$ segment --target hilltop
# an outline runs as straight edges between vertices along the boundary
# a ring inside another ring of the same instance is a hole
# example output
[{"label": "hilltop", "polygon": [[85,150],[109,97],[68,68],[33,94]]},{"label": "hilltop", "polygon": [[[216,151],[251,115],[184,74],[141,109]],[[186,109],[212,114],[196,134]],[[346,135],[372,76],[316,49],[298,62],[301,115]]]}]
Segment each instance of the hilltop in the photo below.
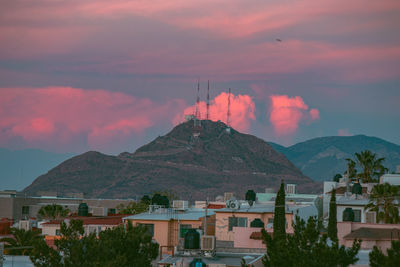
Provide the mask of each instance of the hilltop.
[{"label": "hilltop", "polygon": [[235,192],[243,195],[249,189],[263,192],[266,187],[278,188],[282,178],[287,183],[297,183],[300,192],[315,192],[319,190],[320,186],[307,177],[282,154],[277,152],[266,142],[254,136],[241,133],[232,128],[229,134],[226,130],[227,126],[223,122],[202,121],[201,133],[199,137],[193,137],[193,120],[178,125],[167,134],[159,137],[138,149],[134,153],[124,152],[117,156],[111,156],[92,151],[74,157],[62,163],[45,174],[40,176],[23,191],[33,196],[40,191],[56,191],[60,194],[65,194],[71,192],[84,192],[87,197],[106,198],[118,198],[139,196],[157,190],[171,190],[176,192],[186,199],[197,199],[207,197],[213,197],[224,192]]}]

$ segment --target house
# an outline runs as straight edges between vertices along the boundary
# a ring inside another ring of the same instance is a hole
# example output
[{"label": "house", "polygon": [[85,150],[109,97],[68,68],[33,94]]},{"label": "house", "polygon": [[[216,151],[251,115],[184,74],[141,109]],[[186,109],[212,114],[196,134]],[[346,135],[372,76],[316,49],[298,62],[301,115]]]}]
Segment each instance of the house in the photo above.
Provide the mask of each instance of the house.
[{"label": "house", "polygon": [[174,247],[178,246],[180,241],[184,236],[188,229],[197,229],[202,232],[206,231],[208,235],[214,235],[215,231],[215,227],[214,223],[215,219],[215,213],[213,209],[208,209],[207,212],[207,220],[205,220],[206,214],[206,210],[204,209],[189,208],[181,210],[164,208],[160,207],[155,207],[151,205],[148,212],[129,216],[123,218],[125,224],[130,222],[133,226],[144,225],[148,230],[148,232],[160,246],[160,248],[167,248],[168,253],[172,253]]},{"label": "house", "polygon": [[339,243],[347,247],[351,247],[353,243],[354,239],[361,239],[361,250],[371,250],[375,245],[384,252],[391,247],[391,240],[400,240],[400,224],[379,224],[371,223],[349,222],[338,222],[337,226],[338,228],[338,235]]},{"label": "house", "polygon": [[[261,204],[257,203],[252,206],[244,204],[236,208],[227,208],[215,210],[216,218],[215,234],[217,242],[217,246],[224,247],[242,248],[261,249],[265,250],[265,244],[262,243],[261,230],[263,227],[268,233],[273,233],[273,224],[275,205],[273,204]],[[287,204],[285,209],[286,213],[286,232],[290,234],[293,233],[293,222],[295,219],[296,215],[305,220],[312,216],[318,217],[318,211],[316,207],[312,205]]]},{"label": "house", "polygon": [[44,235],[46,242],[49,246],[54,246],[54,240],[61,238],[60,228],[61,230],[61,222],[64,222],[68,224],[70,220],[82,220],[83,222],[84,233],[88,235],[88,234],[95,233],[97,235],[102,231],[116,227],[123,224],[122,217],[126,215],[114,215],[116,216],[98,217],[70,217],[63,219],[56,220],[52,220],[47,222],[41,223],[42,235]]}]

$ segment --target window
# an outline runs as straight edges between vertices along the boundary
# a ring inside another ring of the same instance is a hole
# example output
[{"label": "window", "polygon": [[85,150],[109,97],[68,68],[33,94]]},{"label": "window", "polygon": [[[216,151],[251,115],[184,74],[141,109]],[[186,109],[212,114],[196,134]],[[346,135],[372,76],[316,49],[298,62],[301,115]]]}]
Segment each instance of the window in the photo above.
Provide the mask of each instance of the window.
[{"label": "window", "polygon": [[55,232],[56,236],[60,236],[61,234],[60,233],[60,229],[56,229],[56,234]]},{"label": "window", "polygon": [[186,233],[189,229],[192,229],[192,225],[188,224],[181,224],[180,227],[180,238],[184,238],[184,237]]},{"label": "window", "polygon": [[109,208],[108,210],[108,214],[112,215],[116,214],[116,209],[114,208]]},{"label": "window", "polygon": [[138,225],[142,225],[143,226],[147,229],[147,233],[152,237],[154,236],[154,224],[144,224],[138,223]]},{"label": "window", "polygon": [[229,231],[232,231],[233,227],[247,227],[247,223],[248,219],[245,217],[229,217]]},{"label": "window", "polygon": [[361,210],[354,209],[353,211],[354,213],[354,222],[361,222]]},{"label": "window", "polygon": [[29,215],[29,206],[23,206],[22,209],[22,215]]}]

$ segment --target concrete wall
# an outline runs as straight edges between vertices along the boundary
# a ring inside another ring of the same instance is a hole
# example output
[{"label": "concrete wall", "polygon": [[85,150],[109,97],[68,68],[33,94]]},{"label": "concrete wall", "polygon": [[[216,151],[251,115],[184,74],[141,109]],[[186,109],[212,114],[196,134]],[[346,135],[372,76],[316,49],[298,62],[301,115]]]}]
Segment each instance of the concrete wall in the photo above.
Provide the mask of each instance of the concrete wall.
[{"label": "concrete wall", "polygon": [[361,223],[365,223],[366,221],[366,211],[364,207],[362,206],[352,206],[348,205],[345,206],[337,205],[337,222],[343,222],[343,211],[347,208],[351,208],[354,210],[360,210],[361,212]]}]

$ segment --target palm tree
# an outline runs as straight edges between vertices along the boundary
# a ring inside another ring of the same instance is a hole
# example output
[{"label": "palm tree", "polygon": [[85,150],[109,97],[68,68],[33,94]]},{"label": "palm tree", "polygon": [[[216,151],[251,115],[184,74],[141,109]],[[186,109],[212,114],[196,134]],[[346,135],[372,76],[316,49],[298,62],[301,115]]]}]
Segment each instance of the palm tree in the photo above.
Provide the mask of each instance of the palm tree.
[{"label": "palm tree", "polygon": [[23,229],[11,228],[10,231],[13,236],[13,238],[9,237],[3,238],[0,239],[0,242],[4,242],[6,243],[5,248],[14,248],[23,247],[25,248],[18,249],[14,249],[10,250],[9,254],[14,255],[29,255],[32,246],[35,241],[41,238],[41,232],[38,230],[29,230],[27,231]]},{"label": "palm tree", "polygon": [[356,166],[356,162],[353,160],[349,158],[347,158],[346,161],[348,162],[347,165],[347,169],[345,173],[346,174],[347,174],[350,179],[352,179],[356,178],[357,174]]},{"label": "palm tree", "polygon": [[393,224],[400,223],[399,211],[400,203],[399,205],[400,197],[400,187],[392,185],[387,183],[383,184],[379,184],[374,186],[371,193],[370,198],[370,203],[366,206],[367,210],[376,211],[376,218],[377,222],[381,222]]},{"label": "palm tree", "polygon": [[53,205],[48,205],[41,207],[39,211],[38,212],[39,217],[43,218],[44,219],[56,219],[60,218],[65,217],[69,214],[70,211],[67,209],[62,207],[62,206],[55,204],[51,204]]},{"label": "palm tree", "polygon": [[362,179],[362,181],[367,183],[376,181],[378,177],[384,174],[388,169],[383,166],[382,164],[385,159],[386,158],[377,158],[377,155],[369,150],[366,150],[359,153],[355,153],[356,158],[357,162],[362,169],[362,173],[358,173],[358,177]]}]

